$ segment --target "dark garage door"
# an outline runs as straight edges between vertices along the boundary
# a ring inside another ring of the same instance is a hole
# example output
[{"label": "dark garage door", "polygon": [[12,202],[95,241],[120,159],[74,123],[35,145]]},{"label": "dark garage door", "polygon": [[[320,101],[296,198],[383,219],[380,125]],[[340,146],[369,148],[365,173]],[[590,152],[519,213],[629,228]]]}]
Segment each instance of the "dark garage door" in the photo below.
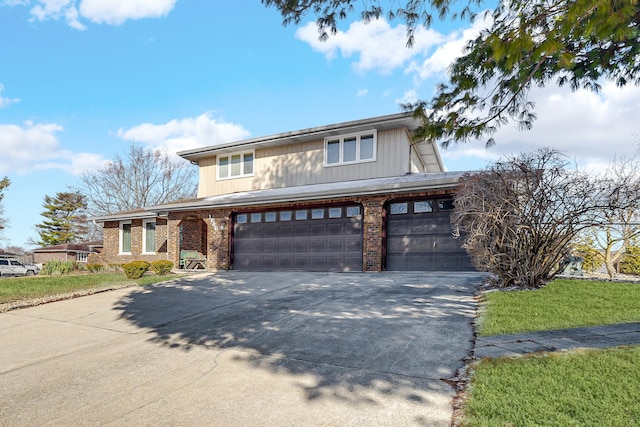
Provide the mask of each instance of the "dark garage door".
[{"label": "dark garage door", "polygon": [[324,271],[362,271],[362,208],[358,205],[289,210],[240,213],[235,216],[233,243],[233,267],[237,270],[270,271],[277,270]]},{"label": "dark garage door", "polygon": [[462,238],[454,238],[450,221],[450,212],[453,206],[453,199],[442,199],[440,200],[425,200],[403,201],[389,203],[387,211],[386,254],[386,264],[387,270],[396,271],[463,271],[474,270],[469,258],[462,246]]}]

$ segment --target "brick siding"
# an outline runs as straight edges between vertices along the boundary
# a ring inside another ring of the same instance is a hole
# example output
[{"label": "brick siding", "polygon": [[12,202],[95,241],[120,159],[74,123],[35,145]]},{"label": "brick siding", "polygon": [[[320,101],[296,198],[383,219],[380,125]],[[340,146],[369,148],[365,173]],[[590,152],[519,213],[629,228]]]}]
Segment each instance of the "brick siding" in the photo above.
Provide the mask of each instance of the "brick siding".
[{"label": "brick siding", "polygon": [[313,206],[322,206],[355,203],[363,205],[363,270],[373,272],[383,270],[385,221],[384,211],[386,203],[392,200],[427,197],[449,196],[453,192],[444,190],[432,192],[417,192],[380,196],[368,196],[326,199],[312,203],[308,202],[285,203],[246,207],[171,212],[167,218],[156,218],[156,254],[142,254],[143,219],[131,220],[131,254],[119,254],[119,221],[104,222],[104,248],[100,254],[91,254],[88,262],[113,263],[124,263],[136,260],[146,260],[150,262],[159,259],[172,261],[177,269],[181,249],[196,250],[207,256],[206,266],[209,271],[225,270],[229,269],[231,260],[230,245],[232,215],[237,212],[263,211],[269,209],[303,208]]}]

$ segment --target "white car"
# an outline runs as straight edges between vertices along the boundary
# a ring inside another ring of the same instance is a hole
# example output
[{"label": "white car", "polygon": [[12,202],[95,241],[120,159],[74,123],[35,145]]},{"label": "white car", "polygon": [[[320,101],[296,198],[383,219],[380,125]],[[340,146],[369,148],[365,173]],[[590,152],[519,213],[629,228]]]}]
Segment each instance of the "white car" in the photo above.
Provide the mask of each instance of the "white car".
[{"label": "white car", "polygon": [[11,259],[0,259],[0,277],[11,276],[32,276],[37,274],[40,270],[38,267],[32,264],[23,264],[17,260]]}]

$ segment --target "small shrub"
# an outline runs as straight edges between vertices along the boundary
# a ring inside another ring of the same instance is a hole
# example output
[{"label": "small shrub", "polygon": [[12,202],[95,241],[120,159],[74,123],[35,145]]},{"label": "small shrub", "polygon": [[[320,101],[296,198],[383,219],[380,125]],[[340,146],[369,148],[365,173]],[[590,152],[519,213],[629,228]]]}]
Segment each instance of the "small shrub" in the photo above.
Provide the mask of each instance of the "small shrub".
[{"label": "small shrub", "polygon": [[150,266],[149,262],[141,260],[142,261],[135,261],[128,263],[122,264],[123,269],[126,277],[130,279],[137,279],[143,276],[145,272],[147,272]]},{"label": "small shrub", "polygon": [[86,265],[86,269],[90,272],[93,273],[97,273],[103,271],[105,267],[103,264],[95,263],[89,263]]},{"label": "small shrub", "polygon": [[620,263],[620,272],[625,274],[629,274],[640,275],[640,246],[630,246],[625,252]]},{"label": "small shrub", "polygon": [[166,260],[156,260],[151,263],[151,267],[152,271],[159,275],[164,275],[170,273],[174,266],[174,263],[170,261]]}]

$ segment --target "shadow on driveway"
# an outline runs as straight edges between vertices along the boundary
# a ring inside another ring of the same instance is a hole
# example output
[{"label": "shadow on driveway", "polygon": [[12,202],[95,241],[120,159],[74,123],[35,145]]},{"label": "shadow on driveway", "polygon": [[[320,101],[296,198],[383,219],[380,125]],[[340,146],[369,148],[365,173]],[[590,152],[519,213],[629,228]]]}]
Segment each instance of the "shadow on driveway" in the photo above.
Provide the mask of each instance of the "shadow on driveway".
[{"label": "shadow on driveway", "polygon": [[337,399],[359,404],[377,405],[390,395],[418,403],[425,402],[429,392],[444,392],[453,395],[452,389],[442,381],[453,376],[471,350],[473,335],[471,321],[475,314],[474,287],[484,278],[479,274],[463,273],[286,273],[221,272],[187,277],[137,290],[119,301],[116,308],[124,319],[148,331],[151,341],[171,349],[188,352],[196,346],[223,352],[227,349],[235,349],[235,360],[259,369],[303,377],[311,375],[314,381],[299,381],[307,400]]}]

